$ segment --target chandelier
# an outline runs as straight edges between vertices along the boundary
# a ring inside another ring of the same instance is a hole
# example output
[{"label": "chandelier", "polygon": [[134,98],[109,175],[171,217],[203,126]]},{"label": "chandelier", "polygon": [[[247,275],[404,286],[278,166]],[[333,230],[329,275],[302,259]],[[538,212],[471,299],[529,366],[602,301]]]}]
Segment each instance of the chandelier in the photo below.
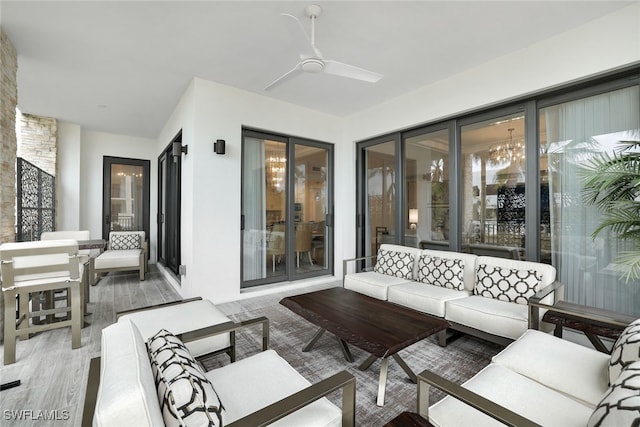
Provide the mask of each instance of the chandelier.
[{"label": "chandelier", "polygon": [[516,128],[508,128],[509,135],[509,139],[505,141],[497,143],[489,147],[489,154],[488,159],[491,164],[499,164],[510,163],[514,161],[519,161],[525,159],[524,144],[524,140],[522,139],[515,141],[513,139],[513,132]]},{"label": "chandelier", "polygon": [[270,154],[266,159],[267,166],[266,171],[267,179],[270,184],[278,191],[283,190],[286,171],[286,157],[282,155],[276,154]]}]

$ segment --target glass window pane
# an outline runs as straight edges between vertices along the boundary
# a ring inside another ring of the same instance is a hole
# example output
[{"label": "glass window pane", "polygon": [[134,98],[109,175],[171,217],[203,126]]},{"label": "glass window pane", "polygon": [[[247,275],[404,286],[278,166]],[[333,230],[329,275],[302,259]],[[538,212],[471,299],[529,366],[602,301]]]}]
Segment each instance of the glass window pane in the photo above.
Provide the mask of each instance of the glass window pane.
[{"label": "glass window pane", "polygon": [[406,177],[405,183],[406,193],[404,211],[407,216],[404,245],[416,247],[422,242],[425,248],[434,249],[449,249],[449,145],[448,130],[442,130],[412,137],[405,139],[405,149],[406,157],[405,161]]},{"label": "glass window pane", "polygon": [[463,208],[462,239],[463,249],[480,254],[487,254],[509,258],[524,258],[525,238],[525,159],[524,116],[520,113],[468,125],[462,127],[461,137],[462,149],[462,176]]},{"label": "glass window pane", "polygon": [[590,159],[602,153],[612,154],[620,141],[638,140],[640,136],[640,89],[635,86],[540,109],[539,119],[541,195],[541,231],[540,235],[541,261],[555,265],[557,272],[557,279],[566,285],[565,298],[573,302],[635,315],[640,314],[640,283],[626,283],[613,271],[618,253],[630,249],[638,250],[607,229],[594,238],[592,234],[604,219],[600,210],[583,202],[583,182],[578,169]]},{"label": "glass window pane", "polygon": [[396,201],[395,186],[396,175],[395,166],[395,141],[390,141],[365,148],[365,172],[366,176],[365,215],[365,230],[364,234],[365,242],[364,248],[366,256],[375,255],[381,243],[395,243],[395,205]]},{"label": "glass window pane", "polygon": [[111,212],[110,211],[111,230],[115,231],[124,230],[144,230],[143,221],[143,167],[123,164],[113,164],[111,168],[111,198],[110,202]]}]

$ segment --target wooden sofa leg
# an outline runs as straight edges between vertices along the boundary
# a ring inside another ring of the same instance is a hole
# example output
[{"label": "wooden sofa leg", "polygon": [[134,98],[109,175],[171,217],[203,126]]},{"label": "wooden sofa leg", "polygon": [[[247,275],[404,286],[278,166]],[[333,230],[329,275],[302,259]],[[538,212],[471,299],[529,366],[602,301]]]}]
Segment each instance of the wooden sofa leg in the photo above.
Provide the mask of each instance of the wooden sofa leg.
[{"label": "wooden sofa leg", "polygon": [[438,345],[441,347],[446,347],[447,342],[446,341],[446,335],[447,329],[445,329],[438,332]]}]

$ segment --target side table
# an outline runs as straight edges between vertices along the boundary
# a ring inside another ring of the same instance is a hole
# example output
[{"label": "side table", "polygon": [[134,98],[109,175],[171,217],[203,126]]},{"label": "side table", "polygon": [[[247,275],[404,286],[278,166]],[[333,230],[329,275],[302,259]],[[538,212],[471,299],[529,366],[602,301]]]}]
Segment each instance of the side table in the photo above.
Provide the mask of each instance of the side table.
[{"label": "side table", "polygon": [[595,348],[599,351],[605,353],[611,353],[603,343],[600,337],[610,338],[614,340],[618,338],[627,325],[637,319],[635,317],[619,313],[594,307],[585,306],[565,301],[558,301],[552,306],[544,307],[549,310],[543,315],[542,320],[549,323],[555,324],[554,335],[561,338],[563,329],[565,327],[583,332]]}]

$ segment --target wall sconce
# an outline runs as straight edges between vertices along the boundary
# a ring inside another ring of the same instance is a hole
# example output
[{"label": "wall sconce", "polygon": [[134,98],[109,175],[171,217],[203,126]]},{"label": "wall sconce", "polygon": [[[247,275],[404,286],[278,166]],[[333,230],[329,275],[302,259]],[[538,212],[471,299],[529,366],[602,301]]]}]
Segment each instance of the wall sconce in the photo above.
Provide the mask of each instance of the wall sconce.
[{"label": "wall sconce", "polygon": [[172,147],[172,154],[174,158],[181,157],[182,152],[186,155],[188,152],[188,145],[182,146],[181,142],[173,142]]},{"label": "wall sconce", "polygon": [[412,230],[416,230],[418,221],[418,209],[409,209],[409,221],[410,227],[408,227]]},{"label": "wall sconce", "polygon": [[213,148],[215,153],[220,155],[224,155],[225,153],[225,140],[219,139],[214,142]]}]

